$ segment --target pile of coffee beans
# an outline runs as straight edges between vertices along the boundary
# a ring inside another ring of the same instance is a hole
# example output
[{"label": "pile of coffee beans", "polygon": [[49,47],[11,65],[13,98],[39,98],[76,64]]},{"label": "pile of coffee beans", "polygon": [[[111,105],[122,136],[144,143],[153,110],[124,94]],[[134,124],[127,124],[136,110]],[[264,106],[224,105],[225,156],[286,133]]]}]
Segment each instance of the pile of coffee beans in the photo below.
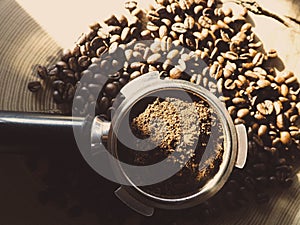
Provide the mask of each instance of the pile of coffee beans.
[{"label": "pile of coffee beans", "polygon": [[[246,167],[242,170],[234,170],[232,176],[218,195],[201,206],[201,212],[208,215],[215,212],[221,204],[239,207],[254,198],[259,203],[267,202],[269,198],[268,192],[271,187],[288,187],[292,184],[293,170],[292,166],[299,157],[300,147],[300,117],[299,84],[295,75],[291,72],[277,74],[275,68],[271,66],[273,61],[278,57],[275,49],[265,51],[261,43],[252,31],[252,24],[247,21],[247,9],[236,14],[230,9],[226,9],[217,0],[156,0],[157,5],[147,10],[138,8],[136,1],[130,1],[125,4],[126,9],[131,12],[131,18],[111,16],[103,24],[95,23],[90,26],[90,31],[80,38],[73,49],[64,51],[60,61],[56,64],[47,68],[40,66],[37,72],[41,80],[52,84],[53,97],[56,103],[71,107],[73,101],[82,106],[83,116],[90,106],[96,109],[96,113],[110,121],[116,96],[122,87],[132,80],[148,72],[159,71],[163,79],[184,79],[207,88],[224,102],[235,124],[246,124],[249,138],[249,152]],[[29,91],[38,92],[41,88],[40,82],[33,82],[28,85]],[[90,77],[93,83],[85,84],[80,82],[81,77]],[[74,97],[74,92],[80,87],[82,95]],[[104,85],[99,97],[95,94]],[[141,42],[151,40],[151,46]],[[111,68],[120,68],[112,72]]]}]

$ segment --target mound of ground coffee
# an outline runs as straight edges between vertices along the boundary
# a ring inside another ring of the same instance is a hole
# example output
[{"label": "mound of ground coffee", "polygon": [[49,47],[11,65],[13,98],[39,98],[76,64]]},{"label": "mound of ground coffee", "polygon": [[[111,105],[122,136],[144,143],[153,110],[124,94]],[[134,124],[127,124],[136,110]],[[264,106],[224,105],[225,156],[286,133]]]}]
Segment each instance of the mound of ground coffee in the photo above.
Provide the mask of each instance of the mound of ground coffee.
[{"label": "mound of ground coffee", "polygon": [[[165,100],[157,99],[151,104],[150,103],[143,112],[133,119],[131,126],[133,133],[138,137],[147,141],[140,143],[136,143],[136,149],[149,149],[148,146],[156,146],[152,151],[130,151],[131,163],[141,166],[153,164],[165,159],[167,163],[175,164],[181,168],[175,175],[163,182],[142,188],[146,191],[156,196],[171,198],[183,197],[195,193],[219,170],[219,166],[222,161],[223,151],[223,144],[222,129],[221,124],[217,130],[217,134],[212,134],[212,128],[213,124],[218,124],[212,110],[206,102],[202,100],[190,103],[174,98],[166,98]],[[209,145],[209,141],[213,144]]]}]

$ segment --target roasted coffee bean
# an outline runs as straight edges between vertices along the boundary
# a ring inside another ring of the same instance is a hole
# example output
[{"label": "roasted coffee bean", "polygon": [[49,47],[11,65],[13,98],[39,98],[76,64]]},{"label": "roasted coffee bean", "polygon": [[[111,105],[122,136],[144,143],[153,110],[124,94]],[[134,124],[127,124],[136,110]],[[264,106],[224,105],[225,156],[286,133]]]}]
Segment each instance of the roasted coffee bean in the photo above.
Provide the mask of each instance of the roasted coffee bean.
[{"label": "roasted coffee bean", "polygon": [[75,106],[78,107],[80,109],[82,109],[86,103],[86,100],[81,96],[76,96],[74,99],[73,104],[77,105]]},{"label": "roasted coffee bean", "polygon": [[105,97],[102,97],[99,102],[101,112],[104,112],[102,113],[106,112],[110,104],[110,102],[109,98]]},{"label": "roasted coffee bean", "polygon": [[28,87],[29,91],[34,92],[39,92],[37,91],[41,90],[42,86],[40,82],[38,81],[33,81],[35,82],[30,82],[28,85]]},{"label": "roasted coffee bean", "polygon": [[243,108],[245,109],[240,109],[237,113],[237,117],[239,118],[243,118],[249,115],[250,112],[249,109],[247,109]]},{"label": "roasted coffee bean", "polygon": [[294,76],[289,78],[285,81],[286,84],[290,86],[291,85],[295,83],[296,81],[297,83],[297,78],[298,77]]},{"label": "roasted coffee bean", "polygon": [[184,22],[184,26],[188,29],[192,30],[193,29],[195,25],[195,21],[193,17],[191,16],[187,16]]},{"label": "roasted coffee bean", "polygon": [[165,35],[166,37],[168,33],[168,29],[167,26],[163,25],[159,28],[159,37],[162,39]]},{"label": "roasted coffee bean", "polygon": [[283,143],[281,144],[288,145],[291,143],[291,137],[290,133],[286,131],[282,131],[281,133],[280,131],[280,141]]},{"label": "roasted coffee bean", "polygon": [[130,76],[130,80],[132,80],[142,75],[140,71],[137,71],[133,72]]},{"label": "roasted coffee bean", "polygon": [[124,43],[124,41],[128,41],[128,40],[130,36],[130,34],[131,28],[127,27],[125,27],[122,31],[121,35],[121,39]]},{"label": "roasted coffee bean", "polygon": [[151,22],[148,22],[147,25],[147,29],[152,32],[158,31],[159,29],[159,27]]},{"label": "roasted coffee bean", "polygon": [[183,34],[187,32],[187,30],[184,24],[182,23],[174,23],[171,28],[173,31],[178,33]]},{"label": "roasted coffee bean", "polygon": [[280,101],[276,101],[275,103],[274,101],[274,108],[277,116],[278,115],[279,115],[283,109],[283,106],[281,102]]},{"label": "roasted coffee bean", "polygon": [[130,11],[133,11],[137,6],[137,2],[135,1],[129,1],[125,2],[125,8]]},{"label": "roasted coffee bean", "polygon": [[48,75],[48,72],[46,67],[39,65],[38,65],[37,69],[37,73],[40,79],[41,78],[43,80],[47,79]]},{"label": "roasted coffee bean", "polygon": [[90,63],[89,58],[86,56],[81,56],[78,60],[78,65],[84,68],[88,67]]},{"label": "roasted coffee bean", "polygon": [[281,130],[286,129],[288,126],[289,128],[289,121],[285,114],[280,114],[277,116],[276,123],[277,127]]},{"label": "roasted coffee bean", "polygon": [[78,69],[77,61],[75,57],[71,57],[70,59],[69,57],[68,64],[71,70],[72,69],[73,71],[77,71]]},{"label": "roasted coffee bean", "polygon": [[62,56],[63,57],[61,57],[63,61],[68,62],[69,58],[72,57],[72,53],[70,49],[63,49]]},{"label": "roasted coffee bean", "polygon": [[105,87],[104,89],[107,94],[112,97],[115,97],[116,96],[118,92],[118,88],[115,84],[111,83],[108,83]]},{"label": "roasted coffee bean", "polygon": [[232,100],[233,104],[238,105],[246,103],[246,100],[243,98],[237,97]]},{"label": "roasted coffee bean", "polygon": [[99,37],[97,37],[93,39],[90,44],[91,48],[95,50],[104,45],[103,39]]},{"label": "roasted coffee bean", "polygon": [[266,135],[266,134],[268,131],[268,127],[265,125],[261,125],[258,130],[258,134],[260,137]]},{"label": "roasted coffee bean", "polygon": [[263,102],[258,104],[257,106],[257,110],[263,115],[268,115],[272,114],[273,110],[274,110],[274,106],[272,101],[268,100],[266,100]]},{"label": "roasted coffee bean", "polygon": [[55,102],[58,104],[64,103],[63,102],[63,100],[61,95],[56,89],[53,93],[53,97]]},{"label": "roasted coffee bean", "polygon": [[236,86],[235,82],[231,79],[227,79],[226,81],[225,79],[224,85],[225,89],[230,90],[232,90],[236,88]]},{"label": "roasted coffee bean", "polygon": [[271,84],[272,83],[267,80],[261,80],[257,81],[257,83],[258,87],[263,88],[269,87]]},{"label": "roasted coffee bean", "polygon": [[176,67],[175,66],[172,70],[171,68],[170,74],[170,78],[175,79],[179,79],[181,77],[182,73],[182,71]]},{"label": "roasted coffee bean", "polygon": [[285,82],[285,78],[283,76],[277,75],[274,80],[276,80],[274,81],[278,84],[281,84]]},{"label": "roasted coffee bean", "polygon": [[280,88],[281,95],[285,97],[288,95],[289,91],[289,89],[287,85],[286,84],[282,84]]},{"label": "roasted coffee bean", "polygon": [[278,54],[277,56],[277,51],[274,49],[272,49],[268,51],[267,56],[270,58],[277,58]]},{"label": "roasted coffee bean", "polygon": [[65,83],[61,80],[57,80],[53,82],[52,85],[52,86],[54,90],[58,90],[60,92],[58,93],[63,93],[63,92],[65,88]]},{"label": "roasted coffee bean", "polygon": [[89,25],[90,29],[97,31],[101,28],[101,25],[97,22],[95,22]]},{"label": "roasted coffee bean", "polygon": [[147,63],[149,64],[153,64],[159,62],[160,58],[161,58],[161,54],[157,53],[154,54],[148,57],[150,58],[147,59]]}]

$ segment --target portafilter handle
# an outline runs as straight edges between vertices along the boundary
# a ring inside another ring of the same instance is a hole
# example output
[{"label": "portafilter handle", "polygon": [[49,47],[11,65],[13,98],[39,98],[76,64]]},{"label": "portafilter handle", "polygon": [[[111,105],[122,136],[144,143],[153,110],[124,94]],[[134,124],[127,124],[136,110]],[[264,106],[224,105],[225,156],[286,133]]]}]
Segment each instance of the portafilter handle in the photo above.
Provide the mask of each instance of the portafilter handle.
[{"label": "portafilter handle", "polygon": [[56,115],[50,114],[34,113],[14,112],[0,111],[0,153],[27,153],[31,151],[43,151],[45,150],[58,151],[77,148],[76,141],[73,134],[73,126],[82,127],[84,123],[84,118],[75,118],[68,116]]}]

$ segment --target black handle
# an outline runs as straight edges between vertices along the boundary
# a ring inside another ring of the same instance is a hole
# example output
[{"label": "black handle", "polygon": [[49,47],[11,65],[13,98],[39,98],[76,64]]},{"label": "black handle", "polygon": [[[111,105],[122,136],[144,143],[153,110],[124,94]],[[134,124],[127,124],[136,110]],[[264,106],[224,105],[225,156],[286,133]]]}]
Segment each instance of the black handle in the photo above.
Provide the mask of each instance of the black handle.
[{"label": "black handle", "polygon": [[58,115],[33,113],[5,112],[0,112],[0,153],[25,153],[28,151],[36,151],[34,150],[43,151],[47,150],[56,151],[60,151],[68,149],[73,149],[77,147],[73,132],[73,126],[83,126],[83,118],[75,118]]}]

